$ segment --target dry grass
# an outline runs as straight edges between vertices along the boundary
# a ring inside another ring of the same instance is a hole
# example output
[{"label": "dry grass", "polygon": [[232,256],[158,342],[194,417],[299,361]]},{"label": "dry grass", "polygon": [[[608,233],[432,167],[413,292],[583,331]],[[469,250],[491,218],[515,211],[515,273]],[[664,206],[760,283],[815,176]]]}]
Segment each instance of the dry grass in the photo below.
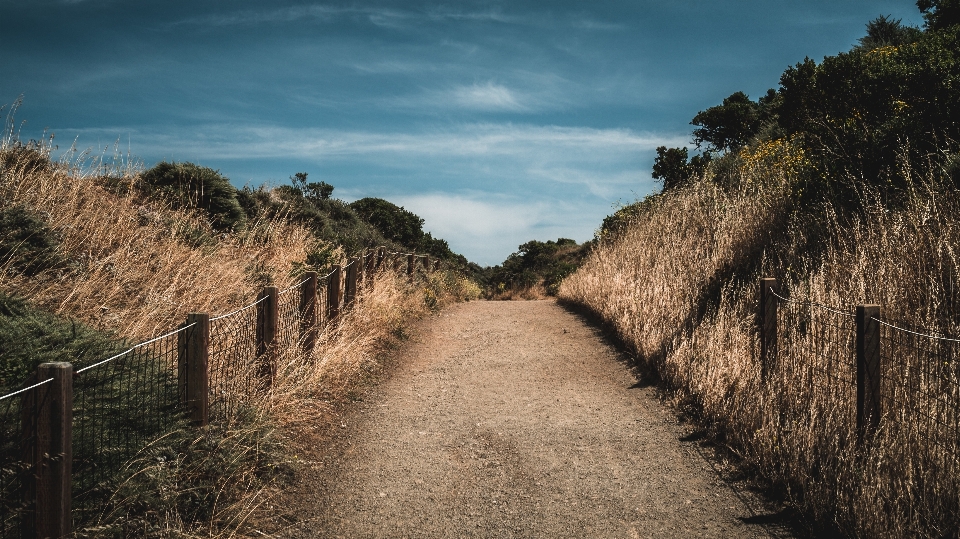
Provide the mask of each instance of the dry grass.
[{"label": "dry grass", "polygon": [[[252,302],[263,285],[290,286],[298,281],[292,270],[316,244],[306,229],[279,220],[253,223],[242,233],[217,235],[201,218],[118,193],[134,191],[116,187],[136,181],[136,168],[107,169],[100,162],[75,158],[73,163],[49,163],[49,146],[23,146],[8,137],[0,151],[0,209],[22,206],[41,216],[60,240],[56,253],[69,263],[31,276],[13,270],[16,260],[10,259],[0,269],[0,288],[51,312],[75,319],[136,342],[179,326],[189,312],[225,313]],[[450,301],[476,298],[480,289],[456,275],[438,274],[412,281],[396,272],[384,271],[362,289],[359,301],[334,324],[323,324],[315,348],[304,354],[296,344],[280,350],[276,381],[268,393],[246,396],[257,404],[243,415],[199,433],[191,430],[175,433],[149,446],[128,466],[129,478],[115,494],[112,508],[79,536],[225,537],[253,533],[253,524],[277,528],[274,497],[298,466],[281,442],[310,427],[376,369],[380,353],[401,331],[406,322]],[[186,514],[181,509],[193,490],[208,492],[215,503],[202,511]],[[236,372],[234,378],[252,374]]]},{"label": "dry grass", "polygon": [[[782,337],[778,367],[767,384],[761,384],[756,323],[758,279],[762,276],[778,277],[785,294],[849,311],[859,303],[880,303],[883,316],[950,335],[958,335],[957,297],[960,205],[955,192],[934,188],[915,178],[918,187],[905,208],[888,210],[867,195],[867,213],[855,219],[838,219],[830,208],[797,210],[791,201],[797,182],[791,162],[743,159],[736,186],[723,191],[707,181],[664,195],[619,236],[603,242],[559,289],[561,299],[586,306],[611,324],[642,360],[655,367],[683,401],[692,402],[715,433],[821,526],[838,528],[857,537],[956,537],[960,507],[960,471],[956,440],[948,440],[960,406],[955,363],[939,381],[922,381],[921,367],[906,348],[890,347],[884,354],[889,366],[882,429],[868,452],[859,451],[855,442],[855,367],[852,344],[853,319],[820,309],[781,307],[781,325],[788,326],[796,317],[813,316],[806,326]],[[924,433],[927,413],[946,425],[940,432]],[[913,384],[933,396],[917,399],[903,387]]]}]

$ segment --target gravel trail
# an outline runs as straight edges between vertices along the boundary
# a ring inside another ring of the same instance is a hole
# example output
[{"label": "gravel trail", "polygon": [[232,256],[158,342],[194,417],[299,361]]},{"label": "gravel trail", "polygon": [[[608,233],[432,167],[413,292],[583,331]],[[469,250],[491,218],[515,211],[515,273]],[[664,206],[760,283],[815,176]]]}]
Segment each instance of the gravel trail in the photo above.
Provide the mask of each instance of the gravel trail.
[{"label": "gravel trail", "polygon": [[679,441],[684,433],[674,414],[657,400],[654,388],[642,387],[616,350],[579,317],[548,301],[458,303],[421,324],[411,340],[404,344],[391,376],[372,387],[346,415],[337,436],[328,442],[312,496],[316,496],[315,514],[301,514],[301,524],[285,532],[290,537],[396,538],[527,537],[560,538],[603,537],[783,537],[785,532],[749,522],[763,521],[764,506],[749,492],[734,489],[721,480],[697,443]]}]

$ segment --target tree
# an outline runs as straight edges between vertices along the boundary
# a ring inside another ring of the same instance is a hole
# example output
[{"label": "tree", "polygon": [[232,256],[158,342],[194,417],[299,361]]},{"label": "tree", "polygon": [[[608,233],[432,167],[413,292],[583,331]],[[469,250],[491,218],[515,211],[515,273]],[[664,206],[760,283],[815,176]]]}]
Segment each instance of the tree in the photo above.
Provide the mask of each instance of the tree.
[{"label": "tree", "polygon": [[960,0],[917,0],[917,6],[922,13],[925,20],[925,27],[929,30],[939,30],[960,24]]},{"label": "tree", "polygon": [[315,202],[322,200],[326,200],[330,198],[335,187],[322,181],[320,182],[307,182],[308,173],[304,172],[297,172],[290,179],[295,189],[297,189],[303,197]]},{"label": "tree", "polygon": [[917,28],[902,25],[902,19],[893,19],[889,16],[882,15],[866,24],[867,35],[858,40],[859,48],[870,50],[886,46],[898,46],[916,41],[922,32]]},{"label": "tree", "polygon": [[412,249],[418,248],[423,241],[424,235],[422,228],[424,220],[415,214],[383,199],[368,197],[353,202],[349,206],[358,216],[375,227],[386,239],[394,241]]},{"label": "tree", "polygon": [[656,149],[657,155],[654,162],[652,177],[662,181],[664,191],[676,188],[685,184],[691,179],[702,176],[706,171],[708,165],[712,158],[709,152],[694,156],[688,161],[688,148],[668,148],[661,146]]},{"label": "tree", "polygon": [[882,51],[857,49],[826,58],[818,65],[809,59],[786,70],[781,77],[779,123],[785,135],[798,142],[812,168],[802,191],[813,199],[828,197],[854,209],[859,203],[862,183],[882,189],[891,202],[909,187],[909,178],[903,174],[902,159],[907,158],[917,174],[924,170],[939,175],[946,142],[960,140],[960,25],[933,32],[923,32],[912,45]]},{"label": "tree", "polygon": [[735,151],[742,147],[758,132],[761,126],[760,104],[754,102],[744,93],[738,91],[723,100],[721,105],[712,107],[698,113],[690,123],[699,127],[693,131],[694,141],[698,149],[706,142],[708,151],[724,152],[729,151]]}]

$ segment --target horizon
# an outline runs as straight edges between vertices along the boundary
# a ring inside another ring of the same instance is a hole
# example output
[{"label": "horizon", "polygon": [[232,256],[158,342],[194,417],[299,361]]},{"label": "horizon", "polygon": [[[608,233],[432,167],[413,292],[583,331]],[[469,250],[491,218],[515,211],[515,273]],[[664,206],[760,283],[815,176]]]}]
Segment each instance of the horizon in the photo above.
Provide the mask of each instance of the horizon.
[{"label": "horizon", "polygon": [[349,201],[370,196],[384,198],[421,216],[432,236],[447,240],[452,250],[483,266],[498,265],[526,241],[570,238],[582,244],[615,208],[659,190],[651,175],[656,146],[692,146],[690,118],[739,90],[755,99],[778,84],[782,71],[807,57],[817,60],[851,49],[872,19],[885,14],[919,27],[923,20],[913,1],[813,1],[780,5],[760,0],[746,2],[620,3],[465,2],[452,6],[429,2],[386,1],[358,4],[284,1],[267,6],[252,2],[175,2],[129,8],[115,0],[44,0],[28,3],[0,0],[0,57],[10,75],[0,81],[0,104],[10,105],[23,94],[17,117],[24,140],[52,133],[62,152],[72,145],[111,156],[116,143],[149,168],[160,161],[188,161],[219,170],[238,187],[285,184],[298,171],[335,186],[334,197]]}]

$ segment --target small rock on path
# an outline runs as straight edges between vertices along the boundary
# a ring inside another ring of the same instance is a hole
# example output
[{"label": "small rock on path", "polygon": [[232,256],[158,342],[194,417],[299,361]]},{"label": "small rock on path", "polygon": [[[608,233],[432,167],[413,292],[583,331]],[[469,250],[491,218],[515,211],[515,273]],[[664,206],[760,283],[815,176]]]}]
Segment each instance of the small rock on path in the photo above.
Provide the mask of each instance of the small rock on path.
[{"label": "small rock on path", "polygon": [[722,481],[693,443],[678,441],[681,433],[675,416],[657,401],[653,388],[642,387],[618,353],[577,316],[548,301],[480,302],[454,305],[421,325],[414,339],[404,344],[396,369],[389,378],[370,389],[355,409],[347,413],[339,434],[330,443],[316,487],[317,515],[301,515],[303,523],[284,534],[293,537],[391,538],[533,537],[553,538],[614,537],[771,537],[773,530],[744,522],[764,509],[749,492],[735,490]]}]

